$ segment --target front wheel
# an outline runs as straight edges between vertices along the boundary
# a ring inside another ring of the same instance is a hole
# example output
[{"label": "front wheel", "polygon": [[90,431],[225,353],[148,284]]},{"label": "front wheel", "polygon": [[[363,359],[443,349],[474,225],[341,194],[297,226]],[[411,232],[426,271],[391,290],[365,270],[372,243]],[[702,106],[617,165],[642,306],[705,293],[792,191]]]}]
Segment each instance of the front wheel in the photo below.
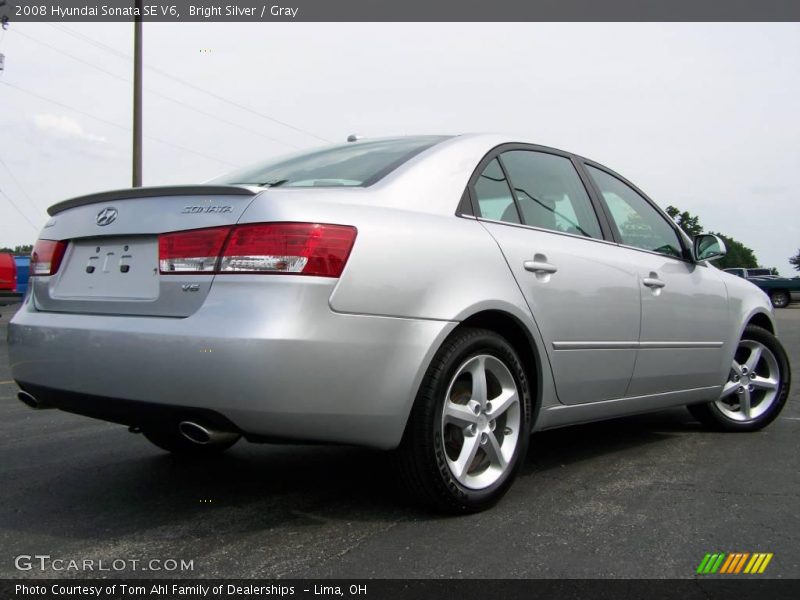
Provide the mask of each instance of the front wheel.
[{"label": "front wheel", "polygon": [[775,291],[770,294],[770,299],[772,304],[774,308],[785,308],[790,302],[790,297],[788,292],[784,291]]},{"label": "front wheel", "polygon": [[504,338],[489,330],[463,327],[447,339],[434,358],[421,384],[397,457],[405,488],[420,501],[439,510],[460,514],[480,511],[496,503],[509,488],[526,453],[531,428],[532,404],[527,375],[515,350]]},{"label": "front wheel", "polygon": [[745,330],[734,357],[728,380],[724,385],[719,399],[706,404],[694,405],[688,407],[693,416],[703,423],[715,429],[729,431],[754,431],[765,427],[779,415],[788,398],[791,375],[787,355],[779,340],[767,330],[754,326],[748,326]]}]

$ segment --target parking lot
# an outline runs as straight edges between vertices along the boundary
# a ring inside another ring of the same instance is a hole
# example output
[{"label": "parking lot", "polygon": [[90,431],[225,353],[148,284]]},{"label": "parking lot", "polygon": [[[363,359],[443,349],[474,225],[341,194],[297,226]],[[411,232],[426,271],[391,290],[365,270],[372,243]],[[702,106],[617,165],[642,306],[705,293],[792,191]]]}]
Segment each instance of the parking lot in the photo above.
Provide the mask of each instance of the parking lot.
[{"label": "parking lot", "polygon": [[[6,326],[15,306],[0,306],[0,543],[0,577],[82,576],[82,572],[17,571],[14,556],[44,554],[67,560],[193,560],[193,570],[181,572],[121,571],[126,576],[237,577],[481,577],[633,577],[640,578],[691,577],[706,552],[774,552],[766,577],[800,577],[800,398],[798,382],[781,417],[764,431],[752,434],[707,433],[682,409],[535,434],[521,476],[506,498],[491,511],[468,517],[442,517],[407,505],[398,493],[390,461],[379,453],[354,448],[239,444],[225,455],[206,463],[185,462],[165,454],[125,428],[55,411],[32,411],[17,400],[7,361]],[[779,331],[796,371],[800,363],[800,304],[777,312]]]}]

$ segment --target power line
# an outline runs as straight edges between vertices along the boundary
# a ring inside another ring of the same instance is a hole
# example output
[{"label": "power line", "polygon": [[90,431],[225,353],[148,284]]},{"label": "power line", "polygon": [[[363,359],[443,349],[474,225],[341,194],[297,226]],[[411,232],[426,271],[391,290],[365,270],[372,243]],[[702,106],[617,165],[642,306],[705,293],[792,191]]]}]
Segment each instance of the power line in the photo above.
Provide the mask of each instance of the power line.
[{"label": "power line", "polygon": [[99,48],[110,52],[120,57],[131,61],[133,57],[127,54],[81,33],[66,27],[50,23],[46,23],[51,27],[73,36]]},{"label": "power line", "polygon": [[[149,88],[144,88],[148,93],[210,118],[276,143],[297,149],[301,148],[299,146],[282,141],[242,125],[222,118],[212,113],[199,109],[187,104],[182,101],[151,89]],[[15,35],[20,35],[29,40],[46,47],[61,55],[83,64],[100,72],[106,75],[129,84],[132,83],[130,79],[103,68],[76,56],[62,50],[50,44],[37,39],[32,36],[19,31],[15,31]]]},{"label": "power line", "polygon": [[38,203],[34,201],[21,184],[5,161],[0,156],[0,164],[5,168],[9,175],[12,180],[28,201],[35,208],[39,208]]},{"label": "power line", "polygon": [[[130,131],[130,128],[123,126],[111,121],[106,120],[81,110],[52,99],[46,97],[31,91],[9,83],[5,81],[0,81],[0,84],[4,85],[23,93],[82,115],[86,117],[125,131]],[[233,167],[237,165],[224,160],[191,149],[150,135],[143,136],[162,144],[168,146],[223,164]]]},{"label": "power line", "polygon": [[129,128],[96,116],[81,110],[43,96],[31,91],[12,84],[6,81],[0,81],[0,84],[10,87],[28,95],[67,109],[84,116],[108,125],[128,131]]},{"label": "power line", "polygon": [[180,83],[186,86],[206,94],[223,102],[225,102],[240,109],[271,121],[324,142],[331,143],[333,141],[292,125],[284,121],[272,117],[241,104],[223,97],[215,93],[188,82],[157,68],[150,66],[148,69]]},{"label": "power line", "polygon": [[[152,66],[145,65],[146,68],[176,82],[208,95],[220,101],[227,103],[240,109],[258,116],[303,134],[310,136],[324,142],[333,143],[333,141],[266,114],[219,95],[185,80],[165,71]],[[118,56],[129,60],[133,60],[131,56],[119,51],[114,48],[85,35],[66,27],[53,24],[47,24],[56,29],[78,38],[99,48],[109,51]]]},{"label": "power line", "polygon": [[34,230],[38,232],[40,228],[33,223],[28,217],[11,198],[11,197],[6,194],[2,188],[0,188],[0,192],[8,201],[12,206]]}]

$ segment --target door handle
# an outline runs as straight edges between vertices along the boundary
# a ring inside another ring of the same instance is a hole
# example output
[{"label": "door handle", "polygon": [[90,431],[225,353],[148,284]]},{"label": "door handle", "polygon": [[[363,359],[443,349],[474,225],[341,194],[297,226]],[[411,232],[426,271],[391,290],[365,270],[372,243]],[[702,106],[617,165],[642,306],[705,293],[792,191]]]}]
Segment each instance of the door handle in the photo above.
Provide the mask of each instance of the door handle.
[{"label": "door handle", "polygon": [[650,288],[654,289],[658,289],[666,287],[666,283],[659,279],[655,277],[647,277],[643,279],[643,285]]},{"label": "door handle", "polygon": [[523,263],[525,270],[539,274],[552,274],[557,272],[558,268],[554,265],[544,261],[534,260],[530,260]]}]

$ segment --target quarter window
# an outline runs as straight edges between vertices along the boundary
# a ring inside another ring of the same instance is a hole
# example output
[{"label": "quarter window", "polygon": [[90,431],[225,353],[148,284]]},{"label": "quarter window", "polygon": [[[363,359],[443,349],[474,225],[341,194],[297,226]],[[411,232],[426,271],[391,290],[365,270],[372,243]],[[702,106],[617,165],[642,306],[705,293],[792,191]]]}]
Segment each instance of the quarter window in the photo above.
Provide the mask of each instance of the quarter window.
[{"label": "quarter window", "polygon": [[524,224],[556,231],[596,238],[602,238],[600,226],[585,188],[573,165],[569,159],[552,154],[534,151],[514,150],[502,154],[501,159],[513,187],[522,215],[522,220]]},{"label": "quarter window", "polygon": [[590,165],[585,165],[601,192],[613,221],[617,228],[623,244],[675,257],[682,257],[682,246],[678,235],[661,214],[633,189],[615,177]]},{"label": "quarter window", "polygon": [[520,223],[519,217],[510,188],[503,171],[497,159],[493,159],[482,172],[475,184],[475,189],[481,217],[492,220],[516,223]]}]

